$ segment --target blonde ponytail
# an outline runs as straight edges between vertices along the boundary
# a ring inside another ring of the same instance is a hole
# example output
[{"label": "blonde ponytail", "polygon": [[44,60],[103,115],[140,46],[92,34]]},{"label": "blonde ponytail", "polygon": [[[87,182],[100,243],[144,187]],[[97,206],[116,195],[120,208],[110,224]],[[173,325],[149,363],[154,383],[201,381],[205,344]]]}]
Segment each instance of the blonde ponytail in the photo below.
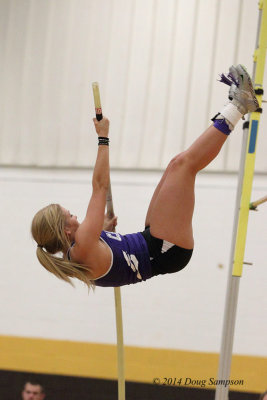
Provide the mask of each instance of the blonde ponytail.
[{"label": "blonde ponytail", "polygon": [[[32,221],[31,232],[34,239],[37,243],[37,247],[36,254],[39,261],[44,268],[55,275],[56,277],[70,283],[73,287],[73,284],[70,278],[76,278],[84,282],[89,288],[94,286],[90,279],[90,272],[87,267],[77,263],[69,261],[65,255],[68,249],[71,245],[70,241],[64,230],[65,226],[65,217],[59,204],[52,204],[37,212]],[[62,253],[62,255],[54,256],[58,253]]]}]

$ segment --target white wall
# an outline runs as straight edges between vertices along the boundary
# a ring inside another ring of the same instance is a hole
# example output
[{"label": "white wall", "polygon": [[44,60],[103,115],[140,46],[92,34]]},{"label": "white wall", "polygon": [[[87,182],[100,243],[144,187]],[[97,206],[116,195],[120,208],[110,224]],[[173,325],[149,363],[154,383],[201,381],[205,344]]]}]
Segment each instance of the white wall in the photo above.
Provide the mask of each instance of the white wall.
[{"label": "white wall", "polygon": [[[1,0],[0,5],[0,163],[6,165],[83,166],[93,165],[95,154],[95,140],[91,120],[94,114],[91,86],[92,81],[99,81],[104,112],[112,120],[111,137],[113,148],[111,162],[114,167],[128,168],[163,168],[175,152],[182,150],[208,125],[210,120],[227,100],[227,88],[217,82],[218,74],[227,70],[232,63],[243,63],[252,71],[252,57],[255,47],[258,18],[258,0],[68,0]],[[228,146],[223,150],[222,157],[208,168],[214,170],[236,170],[238,166],[237,154],[240,148],[241,136],[237,134]],[[263,133],[267,123],[266,113],[262,116],[256,167],[257,171],[267,172],[266,150],[267,138]]]},{"label": "white wall", "polygon": [[[113,288],[98,288],[88,295],[86,288],[77,281],[75,289],[51,275],[40,266],[35,255],[36,245],[30,235],[31,219],[37,210],[52,202],[58,202],[77,214],[80,220],[84,216],[91,190],[91,171],[66,171],[15,169],[1,169],[0,174],[0,211],[1,231],[0,252],[1,256],[0,269],[0,318],[1,322],[0,335],[8,335],[51,338],[104,343],[115,343],[115,326]],[[196,206],[194,219],[195,249],[192,260],[186,269],[176,274],[154,278],[144,283],[123,287],[122,292],[125,344],[129,345],[214,352],[219,352],[224,306],[235,200],[236,177],[232,175],[203,174],[198,177],[196,188]],[[247,246],[245,260],[253,262],[253,266],[245,266],[241,281],[234,347],[234,353],[267,356],[267,299],[266,295],[267,274],[266,267],[267,205],[262,205],[259,212],[251,212],[249,223]],[[113,172],[112,179],[115,210],[119,218],[118,231],[122,233],[136,232],[143,229],[145,216],[149,201],[159,177],[158,173]],[[266,178],[257,176],[254,181],[252,199],[258,199],[267,193]]]}]

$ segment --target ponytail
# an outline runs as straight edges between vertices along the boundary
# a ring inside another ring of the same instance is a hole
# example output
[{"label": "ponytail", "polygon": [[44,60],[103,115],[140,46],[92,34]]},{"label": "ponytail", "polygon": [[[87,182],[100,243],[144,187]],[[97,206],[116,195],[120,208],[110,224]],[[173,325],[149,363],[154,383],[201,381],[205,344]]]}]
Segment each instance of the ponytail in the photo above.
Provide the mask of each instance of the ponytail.
[{"label": "ponytail", "polygon": [[[40,263],[45,269],[53,274],[58,278],[70,283],[73,287],[73,284],[70,278],[76,278],[85,283],[89,288],[94,286],[90,279],[90,270],[84,265],[69,261],[65,255],[71,244],[69,239],[64,230],[65,224],[65,217],[59,204],[52,204],[42,209],[34,216],[31,229],[32,235],[37,244],[36,254]],[[61,252],[62,256],[53,255]]]}]

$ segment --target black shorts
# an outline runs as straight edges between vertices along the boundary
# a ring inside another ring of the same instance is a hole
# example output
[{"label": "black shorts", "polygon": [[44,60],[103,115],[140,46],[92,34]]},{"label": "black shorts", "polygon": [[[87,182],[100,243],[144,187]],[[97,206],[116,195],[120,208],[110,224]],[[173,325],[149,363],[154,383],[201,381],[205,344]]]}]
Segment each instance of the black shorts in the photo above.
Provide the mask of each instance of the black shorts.
[{"label": "black shorts", "polygon": [[152,276],[155,276],[161,274],[171,273],[178,272],[186,266],[190,260],[194,249],[185,249],[158,238],[153,237],[150,232],[150,227],[146,227],[146,229],[141,233],[145,239],[148,247],[152,268]]}]

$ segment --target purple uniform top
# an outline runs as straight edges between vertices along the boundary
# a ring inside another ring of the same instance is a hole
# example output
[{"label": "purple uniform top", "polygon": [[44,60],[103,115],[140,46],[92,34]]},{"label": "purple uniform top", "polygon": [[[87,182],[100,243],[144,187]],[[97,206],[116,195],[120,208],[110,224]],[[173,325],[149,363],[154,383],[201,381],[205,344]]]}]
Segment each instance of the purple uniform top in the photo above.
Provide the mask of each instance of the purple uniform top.
[{"label": "purple uniform top", "polygon": [[97,285],[95,286],[114,287],[126,285],[143,281],[152,277],[152,273],[150,259],[147,244],[142,234],[138,233],[122,235],[114,232],[102,231],[101,234],[100,239],[108,245],[110,249],[112,257],[111,264],[107,272],[102,276],[92,281]]}]

